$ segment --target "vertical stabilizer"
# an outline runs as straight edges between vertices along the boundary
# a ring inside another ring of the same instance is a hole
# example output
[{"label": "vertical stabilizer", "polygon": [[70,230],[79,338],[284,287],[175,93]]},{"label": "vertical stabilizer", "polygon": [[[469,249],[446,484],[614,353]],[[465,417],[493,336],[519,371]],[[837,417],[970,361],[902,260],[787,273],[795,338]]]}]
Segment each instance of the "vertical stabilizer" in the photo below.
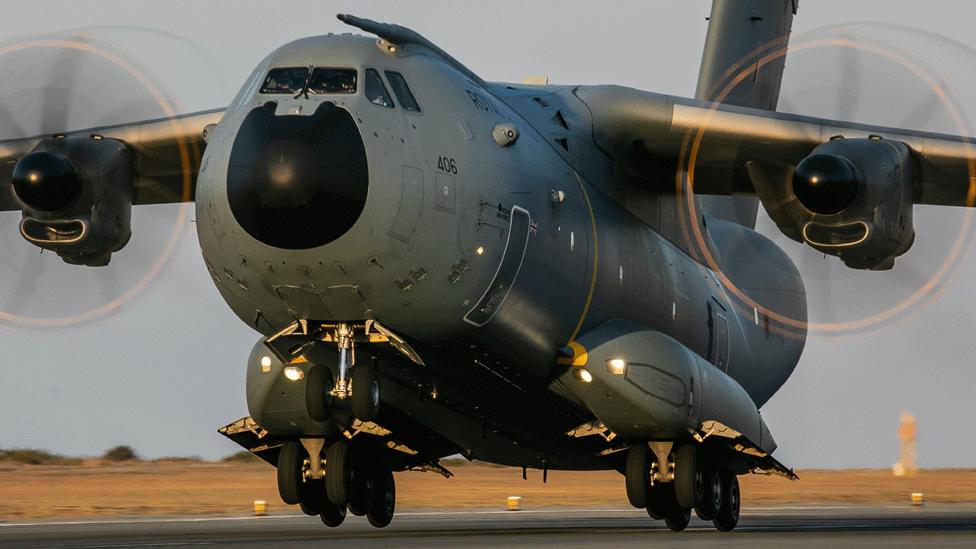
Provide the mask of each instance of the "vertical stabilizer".
[{"label": "vertical stabilizer", "polygon": [[[758,61],[768,54],[787,47],[793,19],[798,7],[799,0],[713,0],[696,93],[697,99],[714,100],[729,86],[731,81],[751,68],[757,68],[721,98],[723,103],[775,111],[778,102],[786,55],[780,55],[760,66]],[[700,208],[704,213],[750,227],[755,227],[758,204],[756,197],[699,197]]]},{"label": "vertical stabilizer", "polygon": [[[793,19],[797,9],[798,0],[713,0],[696,93],[696,98],[712,100],[726,87],[731,80],[758,63],[763,56],[787,46]],[[761,66],[751,75],[738,84],[721,102],[725,103],[769,110],[776,110],[786,57],[782,55]]]}]

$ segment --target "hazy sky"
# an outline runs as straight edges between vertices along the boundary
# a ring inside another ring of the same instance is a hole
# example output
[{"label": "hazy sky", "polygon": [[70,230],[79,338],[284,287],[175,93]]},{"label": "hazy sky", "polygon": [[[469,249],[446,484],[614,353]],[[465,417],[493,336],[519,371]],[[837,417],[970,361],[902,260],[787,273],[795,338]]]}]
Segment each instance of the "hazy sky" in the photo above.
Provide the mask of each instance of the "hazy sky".
[{"label": "hazy sky", "polygon": [[[147,273],[176,227],[175,248],[159,275],[114,315],[68,328],[37,328],[0,324],[0,447],[40,447],[71,454],[98,454],[114,444],[132,444],[143,456],[194,455],[216,458],[236,451],[214,429],[244,415],[244,361],[256,337],[221,301],[202,264],[189,208],[181,222],[179,206],[140,208],[134,215],[133,240],[108,269],[94,272],[66,266],[52,254],[37,255],[15,232],[19,214],[0,214],[0,309],[38,317],[78,314],[129,289]],[[225,106],[260,58],[282,43],[307,35],[351,31],[334,18],[340,11],[398,23],[418,30],[488,80],[520,81],[527,75],[548,75],[553,83],[614,83],[679,95],[693,95],[710,1],[572,2],[331,2],[326,0],[281,2],[170,0],[164,2],[37,0],[8,3],[0,29],[0,42],[32,34],[85,28],[98,39],[125,51],[190,110]],[[812,335],[795,375],[763,410],[784,462],[797,467],[888,466],[897,460],[897,423],[900,410],[911,409],[919,418],[921,465],[935,467],[976,467],[976,440],[964,431],[973,412],[975,338],[971,336],[976,300],[969,282],[976,273],[976,262],[970,253],[962,258],[956,275],[931,299],[881,327],[843,336]],[[825,26],[860,21],[854,31],[908,50],[940,77],[966,111],[976,113],[972,68],[976,65],[971,20],[976,11],[970,1],[808,1],[803,2],[794,26],[795,38]],[[793,110],[829,116],[848,115],[874,122],[953,131],[944,113],[926,107],[916,80],[868,54],[846,62],[828,50],[789,57],[783,103]],[[958,210],[918,208],[916,245],[891,273],[854,273],[784,238],[765,217],[759,228],[785,247],[804,271],[814,322],[851,320],[891,307],[921,285],[944,259],[964,217]],[[32,75],[51,57],[0,59],[0,102],[25,132],[40,128]],[[92,88],[78,93],[68,124],[83,125],[132,116],[145,107],[145,98],[123,86],[106,95],[94,92],[107,84],[89,82]],[[17,131],[0,116],[0,136],[16,136]],[[900,31],[877,23],[911,25],[923,32]],[[839,74],[857,74],[839,85]],[[89,81],[103,73],[92,68]]]}]

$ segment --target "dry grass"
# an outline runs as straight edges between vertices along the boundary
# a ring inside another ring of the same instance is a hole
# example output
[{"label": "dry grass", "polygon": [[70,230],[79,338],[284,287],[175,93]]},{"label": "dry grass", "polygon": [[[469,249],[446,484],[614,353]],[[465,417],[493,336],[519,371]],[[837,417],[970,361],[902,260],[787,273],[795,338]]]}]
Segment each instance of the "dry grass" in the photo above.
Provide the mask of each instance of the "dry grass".
[{"label": "dry grass", "polygon": [[[110,463],[91,461],[70,465],[28,465],[0,463],[0,520],[43,519],[104,515],[242,514],[250,511],[254,499],[265,499],[274,513],[288,510],[277,497],[274,468],[259,462],[200,463],[167,461]],[[518,469],[473,464],[451,467],[457,476],[449,480],[433,473],[397,473],[398,508],[502,508],[508,495],[522,495],[524,507],[567,506],[595,506],[626,507],[622,478],[617,472],[550,472],[547,485],[542,483],[540,471],[529,470],[529,480],[524,482]],[[912,478],[895,478],[887,470],[858,470],[854,471],[800,471],[801,480],[794,483],[778,477],[742,476],[743,505],[771,505],[787,503],[907,503],[910,492],[923,491],[928,502],[976,502],[976,470],[927,470]]]}]

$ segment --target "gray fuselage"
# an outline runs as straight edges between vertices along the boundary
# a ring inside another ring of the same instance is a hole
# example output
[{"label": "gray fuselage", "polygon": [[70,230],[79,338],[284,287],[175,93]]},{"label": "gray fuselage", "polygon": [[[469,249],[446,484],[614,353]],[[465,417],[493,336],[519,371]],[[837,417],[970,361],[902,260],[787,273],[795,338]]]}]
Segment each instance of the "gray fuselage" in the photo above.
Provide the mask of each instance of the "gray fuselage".
[{"label": "gray fuselage", "polygon": [[[254,71],[210,138],[196,187],[197,228],[204,259],[223,298],[243,322],[267,336],[301,318],[325,321],[376,319],[414,344],[418,351],[466,346],[476,340],[498,358],[497,374],[544,387],[553,379],[560,348],[609,319],[624,319],[670,335],[736,380],[761,406],[791,375],[804,345],[804,332],[785,334],[772,328],[763,314],[732,299],[718,274],[690,256],[673,199],[627,200],[615,176],[614,162],[594,144],[588,110],[578,87],[481,84],[437,56],[408,46],[391,51],[375,39],[346,34],[300,39],[273,52]],[[241,226],[228,198],[228,189],[234,190],[233,150],[249,114],[262,107],[277,117],[310,116],[328,101],[351,115],[364,146],[369,183],[362,212],[349,228],[327,244],[291,250],[266,243]],[[794,318],[806,320],[805,294],[797,271],[783,252],[751,228],[708,217],[702,227],[725,275],[744,291]],[[293,66],[393,70],[404,75],[423,112],[414,113],[370,103],[362,88],[350,95],[268,95],[257,92],[270,68]],[[520,133],[514,143],[502,147],[492,136],[496,125],[512,123]],[[510,234],[523,210],[531,218],[527,236]],[[501,291],[490,287],[506,269],[515,280]],[[674,171],[657,175],[673,191]],[[479,367],[467,362],[440,366],[462,370]],[[508,252],[521,256],[503,261]]]}]

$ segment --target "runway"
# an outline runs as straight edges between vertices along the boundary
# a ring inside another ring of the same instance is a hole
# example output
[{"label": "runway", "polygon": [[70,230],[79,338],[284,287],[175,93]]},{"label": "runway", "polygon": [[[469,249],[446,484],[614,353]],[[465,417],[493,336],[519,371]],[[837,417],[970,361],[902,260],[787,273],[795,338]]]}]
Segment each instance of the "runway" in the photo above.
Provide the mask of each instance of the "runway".
[{"label": "runway", "polygon": [[516,512],[489,510],[455,511],[409,511],[398,514],[389,528],[373,529],[364,518],[350,516],[340,528],[328,529],[314,517],[287,515],[260,517],[184,517],[140,519],[101,519],[38,523],[0,523],[0,547],[100,548],[194,546],[233,547],[318,547],[327,546],[358,547],[501,547],[544,546],[629,547],[653,545],[682,546],[796,545],[806,547],[871,546],[976,546],[976,506],[945,505],[941,506],[854,507],[836,506],[771,507],[744,509],[737,531],[723,534],[695,517],[686,532],[672,533],[660,522],[650,520],[642,510],[620,509],[525,510]]}]

